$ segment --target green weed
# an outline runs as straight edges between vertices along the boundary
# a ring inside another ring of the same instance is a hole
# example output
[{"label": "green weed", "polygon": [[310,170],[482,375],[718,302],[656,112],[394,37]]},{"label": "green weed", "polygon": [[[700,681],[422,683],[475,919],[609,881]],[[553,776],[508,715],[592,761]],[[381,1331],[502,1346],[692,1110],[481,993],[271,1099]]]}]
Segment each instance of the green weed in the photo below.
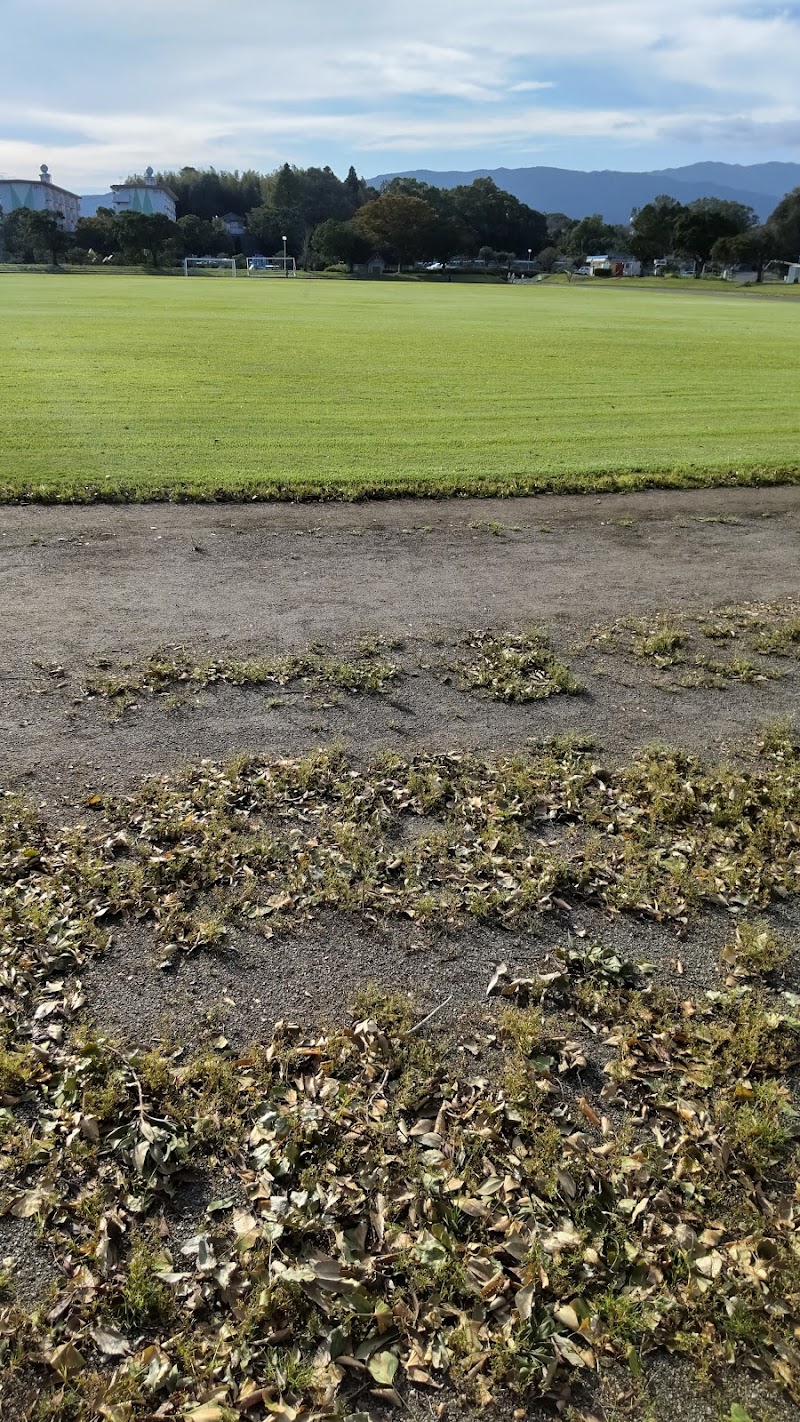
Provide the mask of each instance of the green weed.
[{"label": "green weed", "polygon": [[494,699],[512,702],[527,702],[546,698],[559,693],[578,694],[581,687],[568,668],[553,652],[546,634],[537,628],[526,633],[502,635],[478,631],[471,634],[468,645],[478,656],[461,664],[460,671],[465,687],[487,690]]},{"label": "green weed", "polygon": [[[336,660],[313,646],[303,653],[260,659],[242,659],[231,655],[215,658],[197,658],[182,648],[164,649],[149,656],[139,669],[125,673],[112,670],[91,674],[85,681],[85,694],[115,700],[122,709],[132,703],[137,694],[156,694],[167,709],[177,709],[184,700],[175,694],[174,687],[190,685],[200,688],[222,683],[237,687],[286,686],[299,682],[311,687],[327,684],[356,693],[378,694],[399,675],[396,664],[386,659],[377,659],[372,644],[364,647],[351,659]],[[276,707],[283,705],[282,697],[269,697],[267,704]]]},{"label": "green weed", "polygon": [[662,622],[651,628],[643,623],[633,638],[632,647],[636,656],[653,661],[659,667],[671,666],[683,660],[683,650],[688,636],[683,628],[668,622]]},{"label": "green weed", "polygon": [[792,1106],[788,1089],[774,1080],[768,1079],[743,1087],[737,1087],[732,1100],[729,1096],[719,1108],[719,1115],[724,1126],[727,1143],[748,1170],[758,1176],[766,1175],[773,1167],[783,1163],[793,1148],[800,1133],[798,1113]]},{"label": "green weed", "polygon": [[763,654],[781,656],[800,655],[800,617],[793,616],[777,626],[768,629],[758,634],[752,641],[753,649]]},{"label": "green weed", "polygon": [[791,946],[787,940],[772,929],[770,925],[762,920],[744,919],[737,926],[733,940],[722,949],[722,959],[724,963],[734,968],[736,972],[744,976],[767,975],[780,971],[789,961],[791,954]]},{"label": "green weed", "polygon": [[152,1240],[146,1236],[140,1234],[135,1239],[126,1263],[114,1304],[114,1313],[124,1327],[138,1329],[167,1324],[173,1312],[174,1304],[172,1292],[156,1275],[168,1266],[163,1254],[156,1249]]}]

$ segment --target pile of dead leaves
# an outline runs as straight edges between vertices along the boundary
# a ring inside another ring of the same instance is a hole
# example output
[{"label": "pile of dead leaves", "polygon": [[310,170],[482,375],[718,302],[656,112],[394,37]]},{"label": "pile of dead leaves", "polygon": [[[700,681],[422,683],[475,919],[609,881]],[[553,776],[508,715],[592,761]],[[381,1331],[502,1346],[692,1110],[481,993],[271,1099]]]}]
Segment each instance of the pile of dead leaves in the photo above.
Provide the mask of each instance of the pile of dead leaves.
[{"label": "pile of dead leaves", "polygon": [[[512,1394],[567,1398],[572,1386],[615,1359],[635,1369],[656,1349],[683,1353],[710,1370],[743,1361],[800,1397],[800,1201],[795,1190],[797,1118],[783,1078],[800,1057],[800,1019],[750,986],[682,1001],[641,991],[642,973],[598,945],[571,945],[539,979],[517,980],[502,966],[488,990],[514,1002],[468,1045],[437,1046],[418,1032],[409,1000],[375,998],[355,1025],[314,1037],[279,1023],[271,1043],[235,1058],[222,1043],[192,1058],[179,1051],[130,1055],[84,1030],[59,1041],[35,1013],[27,1040],[4,1054],[0,1212],[34,1225],[56,1261],[58,1285],[33,1309],[10,1302],[0,1309],[0,1359],[9,1396],[27,1400],[25,1417],[105,1417],[111,1422],[155,1416],[317,1418],[368,1415],[370,1406],[400,1405],[405,1387],[452,1391],[478,1405]],[[187,1237],[174,1208],[198,1173],[225,1182]],[[607,1057],[600,1086],[587,1095],[584,1077],[592,1074],[586,1023]]]},{"label": "pile of dead leaves", "polygon": [[[150,779],[124,799],[89,797],[90,819],[55,834],[15,797],[0,798],[0,997],[7,1011],[19,1011],[33,980],[57,975],[103,945],[113,924],[126,918],[153,922],[167,965],[179,951],[220,943],[232,922],[265,930],[290,918],[309,919],[330,907],[373,919],[391,914],[456,924],[471,918],[504,922],[576,900],[680,923],[705,904],[741,911],[794,895],[800,887],[800,753],[789,742],[771,744],[750,766],[707,765],[693,756],[659,750],[641,753],[629,766],[608,771],[587,752],[566,743],[491,761],[464,754],[381,758],[365,769],[351,766],[342,753],[318,752],[304,758],[271,762],[245,757],[225,767],[206,762],[189,772]],[[406,823],[425,817],[427,831],[410,839],[403,833]]]},{"label": "pile of dead leaves", "polygon": [[[471,756],[384,757],[365,771],[332,754],[268,763],[252,759],[149,781],[126,799],[94,798],[85,823],[56,833],[22,800],[6,796],[0,817],[0,1215],[23,1231],[53,1282],[27,1301],[17,1290],[15,1265],[0,1265],[0,1365],[10,1418],[124,1421],[157,1417],[307,1419],[355,1416],[398,1404],[409,1386],[475,1403],[536,1395],[559,1401],[611,1362],[637,1370],[656,1349],[679,1353],[711,1372],[743,1361],[800,1398],[800,1259],[797,1116],[789,1082],[800,1057],[798,1000],[774,979],[758,980],[763,928],[738,939],[729,986],[684,998],[649,987],[647,971],[599,945],[573,941],[535,977],[497,966],[485,1025],[469,1041],[429,1039],[406,998],[365,1001],[355,1022],[315,1037],[280,1023],[272,1039],[237,1057],[225,1042],[136,1054],[86,1028],[80,969],[125,917],[152,921],[166,950],[212,944],[227,922],[277,923],[339,904],[369,918],[381,913],[514,916],[566,892],[618,908],[679,918],[707,901],[737,910],[797,892],[800,867],[800,756],[781,742],[747,767],[707,766],[690,757],[653,751],[614,773],[568,744],[488,763]],[[426,816],[439,826],[407,845],[397,831],[407,817]],[[181,1206],[200,1181],[210,1185],[186,1231]]]}]

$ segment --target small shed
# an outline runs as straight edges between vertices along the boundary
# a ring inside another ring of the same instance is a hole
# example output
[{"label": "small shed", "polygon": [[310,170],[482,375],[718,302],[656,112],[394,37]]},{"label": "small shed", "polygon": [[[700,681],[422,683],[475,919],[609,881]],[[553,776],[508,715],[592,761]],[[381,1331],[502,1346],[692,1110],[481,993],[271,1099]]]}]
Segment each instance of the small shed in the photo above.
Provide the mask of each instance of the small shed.
[{"label": "small shed", "polygon": [[227,235],[231,237],[243,237],[246,232],[246,228],[245,219],[240,215],[232,212],[228,212],[222,216],[221,220]]}]

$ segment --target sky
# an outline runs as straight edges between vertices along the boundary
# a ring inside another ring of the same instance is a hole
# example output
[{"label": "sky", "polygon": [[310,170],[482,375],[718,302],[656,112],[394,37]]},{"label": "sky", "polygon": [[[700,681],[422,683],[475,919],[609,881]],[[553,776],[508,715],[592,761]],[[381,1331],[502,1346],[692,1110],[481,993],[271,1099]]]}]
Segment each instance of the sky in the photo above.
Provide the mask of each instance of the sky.
[{"label": "sky", "polygon": [[713,159],[742,163],[800,158],[800,0],[777,6],[744,0],[561,0],[550,6],[535,0],[411,0],[392,6],[369,0],[52,0],[0,0],[0,177],[33,177],[47,161],[55,181],[80,193],[101,192],[130,173],[192,165],[268,171],[283,162],[329,165],[342,176],[352,162],[363,176],[412,168],[463,169],[547,165],[583,169],[654,169]]}]

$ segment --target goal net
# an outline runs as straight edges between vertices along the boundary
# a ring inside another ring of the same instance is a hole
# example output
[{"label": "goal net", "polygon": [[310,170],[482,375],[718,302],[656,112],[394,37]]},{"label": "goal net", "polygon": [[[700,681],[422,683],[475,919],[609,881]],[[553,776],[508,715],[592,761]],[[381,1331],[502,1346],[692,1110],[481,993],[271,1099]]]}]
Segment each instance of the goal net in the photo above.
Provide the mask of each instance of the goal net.
[{"label": "goal net", "polygon": [[255,256],[247,258],[247,276],[296,276],[296,261],[294,257],[281,255],[272,257]]},{"label": "goal net", "polygon": [[234,258],[224,257],[185,257],[183,264],[184,276],[236,276],[236,264]]}]

